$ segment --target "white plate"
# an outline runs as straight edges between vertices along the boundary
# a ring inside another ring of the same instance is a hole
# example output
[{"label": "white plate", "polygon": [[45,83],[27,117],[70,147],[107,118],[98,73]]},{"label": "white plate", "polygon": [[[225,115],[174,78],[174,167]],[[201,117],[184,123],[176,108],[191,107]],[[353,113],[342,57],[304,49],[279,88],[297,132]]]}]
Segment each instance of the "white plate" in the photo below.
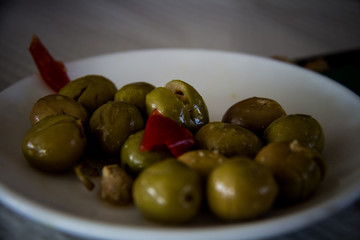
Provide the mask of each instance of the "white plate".
[{"label": "white plate", "polygon": [[0,199],[9,207],[43,224],[78,235],[106,239],[189,239],[244,239],[273,236],[304,227],[333,213],[349,204],[358,197],[360,190],[360,110],[360,100],[358,96],[340,85],[324,77],[288,64],[258,57],[234,53],[200,50],[188,50],[164,49],[118,53],[81,60],[66,64],[69,75],[72,79],[88,74],[101,74],[113,80],[119,87],[126,83],[138,81],[147,81],[157,86],[161,86],[173,79],[181,79],[193,85],[202,95],[207,103],[209,109],[211,120],[220,120],[226,109],[235,102],[253,96],[269,97],[278,101],[288,113],[304,113],[313,115],[323,126],[327,140],[324,155],[329,165],[328,175],[314,198],[302,204],[279,211],[273,211],[266,217],[248,222],[228,224],[220,223],[208,216],[201,216],[189,225],[181,226],[164,226],[145,221],[134,207],[115,208],[99,201],[96,191],[89,193],[72,174],[64,176],[48,176],[35,171],[28,166],[21,153],[21,145],[22,137],[30,126],[28,116],[34,102],[39,98],[51,92],[36,75],[26,78],[1,92],[0,97],[1,114],[0,135],[1,140],[0,149]]}]

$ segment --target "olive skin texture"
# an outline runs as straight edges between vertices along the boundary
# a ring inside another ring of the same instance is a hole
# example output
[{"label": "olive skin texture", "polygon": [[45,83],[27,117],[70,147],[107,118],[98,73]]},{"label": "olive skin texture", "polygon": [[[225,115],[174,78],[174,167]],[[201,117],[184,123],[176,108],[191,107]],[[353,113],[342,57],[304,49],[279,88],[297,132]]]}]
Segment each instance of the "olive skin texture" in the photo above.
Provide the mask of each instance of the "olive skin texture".
[{"label": "olive skin texture", "polygon": [[80,104],[73,99],[69,97],[57,94],[50,94],[39,99],[34,105],[30,114],[30,121],[32,125],[36,124],[38,122],[42,119],[46,117],[54,115],[65,114],[81,119],[84,124],[87,124],[89,118],[89,114],[87,110]]},{"label": "olive skin texture", "polygon": [[54,115],[43,119],[29,129],[23,138],[22,147],[22,151],[25,158],[31,166],[41,171],[54,173],[63,172],[73,167],[76,162],[81,158],[85,150],[87,141],[81,121],[71,116],[65,115]]},{"label": "olive skin texture", "polygon": [[267,126],[272,122],[280,117],[285,116],[286,112],[279,103],[274,100],[267,98],[252,97],[238,102],[233,105],[227,110],[223,116],[222,121],[223,122],[238,125],[246,128],[254,132],[259,135],[261,135]]},{"label": "olive skin texture", "polygon": [[325,138],[323,130],[320,124],[316,119],[309,115],[301,114],[292,114],[280,118],[276,120],[269,125],[264,132],[264,140],[268,143],[273,142],[277,142],[297,140],[302,144],[311,148],[313,148],[322,153],[324,146]]},{"label": "olive skin texture", "polygon": [[178,157],[178,161],[180,161],[186,164],[190,167],[196,170],[202,177],[206,177],[214,167],[226,161],[228,158],[216,152],[205,149],[200,149],[202,150],[194,150],[186,152]]},{"label": "olive skin texture", "polygon": [[296,140],[289,142],[274,142],[267,145],[259,152],[255,158],[255,161],[267,167],[273,174],[279,186],[279,202],[285,205],[303,201],[311,197],[319,187],[326,174],[327,164],[319,153],[315,150],[301,144]]},{"label": "olive skin texture", "polygon": [[141,113],[145,116],[146,116],[146,105],[145,103],[146,95],[154,89],[156,87],[151,84],[144,82],[135,82],[133,83],[127,84],[122,87],[116,92],[114,97],[114,101],[122,101],[131,103],[138,107]]},{"label": "olive skin texture", "polygon": [[278,192],[278,187],[270,171],[265,167],[253,161],[252,159],[244,157],[234,157],[216,167],[210,172],[207,183],[207,199],[210,210],[218,217],[226,221],[238,221],[251,219],[264,214],[272,208]]},{"label": "olive skin texture", "polygon": [[89,129],[91,134],[91,138],[94,139],[104,153],[111,156],[119,156],[121,148],[123,144],[130,135],[144,128],[144,121],[142,116],[137,107],[129,103],[123,102],[114,101],[110,101],[99,107],[96,111],[95,111],[90,119],[89,124]]},{"label": "olive skin texture", "polygon": [[157,87],[146,96],[146,106],[147,114],[150,115],[153,110],[157,109],[162,114],[183,125],[193,132],[195,132],[204,125],[209,122],[209,116],[207,107],[201,95],[190,85],[180,80],[172,80],[165,85],[165,87]]},{"label": "olive skin texture", "polygon": [[250,157],[254,157],[257,153],[262,147],[262,143],[259,137],[249,130],[240,126],[226,123],[218,122],[211,122],[202,127],[195,135],[195,141],[198,148],[202,149],[206,149],[217,152],[227,157],[233,157],[231,156],[241,155]]},{"label": "olive skin texture", "polygon": [[65,85],[61,90],[60,88],[59,94],[67,96],[74,99],[81,104],[91,113],[95,111],[99,107],[108,101],[113,100],[117,89],[114,83],[110,80],[102,76],[98,75],[88,75],[81,77],[74,80]]},{"label": "olive skin texture", "polygon": [[183,104],[180,99],[179,99],[168,89],[164,87],[157,87],[146,96],[146,107],[148,117],[156,108],[163,115],[181,124],[186,125],[190,118],[189,112],[185,109]]},{"label": "olive skin texture", "polygon": [[156,150],[158,151],[141,151],[139,150],[144,133],[144,130],[141,130],[129,136],[127,140],[124,143],[121,149],[120,160],[121,158],[121,167],[132,174],[135,175],[139,174],[143,170],[149,166],[155,163],[163,160],[168,158],[172,156],[170,152],[166,151]]},{"label": "olive skin texture", "polygon": [[198,212],[201,204],[202,196],[201,179],[197,172],[183,163],[178,161],[174,158],[170,158],[163,161],[153,164],[140,173],[140,174],[135,180],[133,188],[133,197],[135,205],[146,218],[160,223],[171,224],[185,223],[194,218]]}]

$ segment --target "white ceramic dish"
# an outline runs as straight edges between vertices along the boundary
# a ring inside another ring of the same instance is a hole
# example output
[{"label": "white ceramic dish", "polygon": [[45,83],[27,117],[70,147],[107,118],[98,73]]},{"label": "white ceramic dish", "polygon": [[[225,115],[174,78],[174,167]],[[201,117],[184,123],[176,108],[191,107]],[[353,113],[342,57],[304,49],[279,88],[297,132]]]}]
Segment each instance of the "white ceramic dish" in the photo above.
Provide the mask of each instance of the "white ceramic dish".
[{"label": "white ceramic dish", "polygon": [[316,196],[305,203],[279,211],[274,211],[263,218],[249,222],[226,224],[217,222],[211,217],[203,215],[187,226],[163,226],[145,221],[134,207],[115,208],[99,201],[96,191],[88,192],[72,174],[64,176],[50,176],[42,174],[30,168],[22,156],[21,149],[22,137],[30,126],[28,116],[33,103],[39,98],[51,92],[36,75],[24,79],[0,93],[1,124],[0,165],[0,199],[8,206],[34,220],[58,229],[82,236],[106,239],[174,239],[208,239],[252,239],[277,235],[307,226],[329,215],[351,203],[358,197],[360,190],[360,98],[342,86],[324,77],[288,64],[254,56],[219,51],[163,49],[118,53],[76,61],[66,64],[69,75],[72,79],[88,74],[101,74],[114,81],[119,87],[126,83],[138,81],[147,81],[157,86],[161,86],[173,79],[181,79],[193,85],[203,96],[208,106],[211,120],[220,120],[225,110],[235,102],[253,96],[269,97],[278,101],[288,113],[304,113],[313,115],[323,126],[326,137],[324,156],[329,165],[328,174]]}]

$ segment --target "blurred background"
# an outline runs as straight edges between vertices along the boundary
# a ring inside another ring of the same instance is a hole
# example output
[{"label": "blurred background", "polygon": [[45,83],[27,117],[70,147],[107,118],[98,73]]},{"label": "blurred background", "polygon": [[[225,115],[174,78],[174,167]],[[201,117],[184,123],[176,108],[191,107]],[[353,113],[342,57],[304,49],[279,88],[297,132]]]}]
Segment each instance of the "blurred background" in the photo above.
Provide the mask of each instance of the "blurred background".
[{"label": "blurred background", "polygon": [[[351,65],[352,72],[346,76],[351,80],[340,81],[355,92],[359,91],[359,85],[360,11],[360,0],[354,0],[220,0],[181,0],[131,0],[127,1],[107,0],[100,1],[74,0],[48,1],[44,0],[0,0],[0,91],[29,75],[38,73],[27,49],[34,33],[38,36],[56,59],[65,62],[98,55],[122,51],[159,48],[193,48],[210,49],[239,52],[269,57],[278,56],[293,60],[301,60],[351,50],[351,58],[347,55],[337,62],[337,66],[343,64]],[[334,216],[306,229],[283,236],[276,239],[360,239],[360,203],[358,202]],[[0,239],[81,239],[38,224],[24,218],[0,204]]]},{"label": "blurred background", "polygon": [[24,77],[37,72],[27,49],[33,34],[37,34],[56,58],[65,62],[86,57],[121,51],[155,48],[201,48],[241,52],[264,56],[282,56],[293,59],[347,50],[360,47],[360,4],[358,0],[291,0],[264,0],[199,0],[195,1],[187,0],[177,1],[171,0],[119,1],[113,0],[97,1],[75,0],[47,1],[43,0],[0,0],[0,69],[1,75],[0,90]]}]

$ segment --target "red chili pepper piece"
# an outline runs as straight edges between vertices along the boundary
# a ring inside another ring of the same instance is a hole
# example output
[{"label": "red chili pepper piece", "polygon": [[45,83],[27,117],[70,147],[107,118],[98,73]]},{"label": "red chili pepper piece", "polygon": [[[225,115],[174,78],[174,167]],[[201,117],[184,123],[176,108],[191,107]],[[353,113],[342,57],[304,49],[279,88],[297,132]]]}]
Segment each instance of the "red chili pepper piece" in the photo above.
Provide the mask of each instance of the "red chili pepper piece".
[{"label": "red chili pepper piece", "polygon": [[195,143],[194,137],[192,133],[185,127],[169,118],[162,115],[156,108],[148,118],[144,134],[140,148],[141,151],[159,150],[168,148],[172,154],[176,157],[189,150]]},{"label": "red chili pepper piece", "polygon": [[29,50],[37,67],[42,78],[53,90],[57,92],[70,81],[65,68],[64,64],[60,61],[56,61],[50,54],[37,36],[34,35],[31,43],[29,47]]}]

